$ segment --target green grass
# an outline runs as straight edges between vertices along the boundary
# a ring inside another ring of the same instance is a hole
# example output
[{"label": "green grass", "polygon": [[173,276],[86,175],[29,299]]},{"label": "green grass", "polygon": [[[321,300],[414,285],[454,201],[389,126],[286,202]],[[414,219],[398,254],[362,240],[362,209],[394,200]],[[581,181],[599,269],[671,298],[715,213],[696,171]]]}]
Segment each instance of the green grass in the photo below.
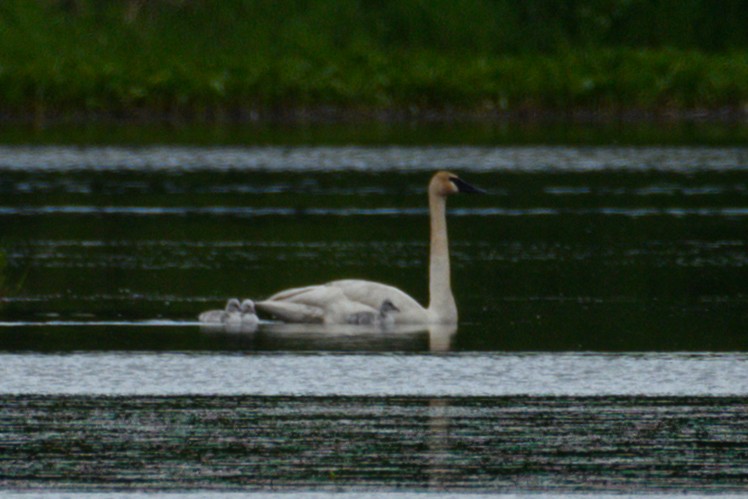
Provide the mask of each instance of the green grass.
[{"label": "green grass", "polygon": [[[247,118],[252,111],[279,112],[330,107],[355,112],[443,110],[494,112],[597,110],[614,113],[624,110],[740,109],[748,103],[748,40],[737,13],[731,18],[718,11],[706,20],[702,11],[709,2],[652,2],[661,9],[670,8],[669,24],[645,26],[656,11],[647,11],[639,2],[586,0],[576,4],[589,7],[553,17],[547,1],[512,2],[471,0],[462,2],[409,0],[400,2],[309,0],[305,1],[155,0],[127,11],[138,3],[112,0],[4,0],[0,5],[0,111],[12,116],[52,117],[94,114],[168,116],[189,120]],[[689,23],[713,27],[711,38],[689,27]],[[640,19],[626,41],[615,38],[622,28],[634,25]],[[615,7],[628,6],[628,14],[616,14]],[[736,9],[746,2],[724,2]]]}]

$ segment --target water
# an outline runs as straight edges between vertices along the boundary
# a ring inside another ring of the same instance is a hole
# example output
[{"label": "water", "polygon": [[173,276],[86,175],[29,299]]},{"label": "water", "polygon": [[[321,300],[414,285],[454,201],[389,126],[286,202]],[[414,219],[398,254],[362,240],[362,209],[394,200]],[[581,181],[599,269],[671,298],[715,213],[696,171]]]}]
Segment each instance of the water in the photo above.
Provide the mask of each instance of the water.
[{"label": "water", "polygon": [[405,354],[332,354],[320,352],[313,354],[216,355],[212,354],[144,353],[0,354],[0,395],[98,395],[136,396],[226,395],[321,397],[495,397],[519,396],[546,397],[626,396],[671,397],[748,396],[748,354],[631,354],[533,353],[517,354],[495,353],[469,353],[442,355]]},{"label": "water", "polygon": [[13,479],[3,481],[15,486],[76,488],[114,490],[142,489],[273,490],[317,489],[370,491],[379,489],[449,491],[573,491],[618,492],[627,490],[673,492],[688,490],[695,492],[744,491],[745,480],[744,456],[747,442],[745,399],[735,398],[682,399],[625,397],[565,398],[510,397],[500,398],[471,398],[323,397],[315,398],[232,396],[129,397],[125,398],[78,396],[59,398],[26,396],[3,398],[2,422],[9,435],[5,461],[15,462]]},{"label": "water", "polygon": [[[331,492],[377,495],[384,493],[745,493],[748,489],[748,356],[748,149],[741,147],[396,146],[128,147],[2,146],[0,154],[0,486],[5,492],[97,493],[191,491],[201,494]],[[255,332],[200,329],[197,313],[220,306],[229,297],[262,297],[284,288],[349,276],[391,282],[425,303],[428,230],[424,188],[432,170],[448,167],[489,192],[487,196],[458,196],[448,201],[453,282],[461,317],[458,328],[411,328],[387,331],[346,328],[287,327],[265,320]]]}]

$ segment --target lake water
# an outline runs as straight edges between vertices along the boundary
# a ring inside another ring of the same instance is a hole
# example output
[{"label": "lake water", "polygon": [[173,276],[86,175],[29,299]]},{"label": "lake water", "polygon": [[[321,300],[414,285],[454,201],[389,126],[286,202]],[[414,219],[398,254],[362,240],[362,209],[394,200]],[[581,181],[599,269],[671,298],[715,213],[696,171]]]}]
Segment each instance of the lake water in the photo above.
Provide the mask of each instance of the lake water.
[{"label": "lake water", "polygon": [[[9,493],[193,492],[208,495],[342,492],[375,497],[384,493],[705,493],[748,493],[748,147],[391,146],[139,147],[1,146],[0,151],[0,488]],[[257,331],[207,330],[195,323],[198,312],[221,307],[228,297],[263,297],[283,288],[354,276],[391,283],[427,302],[428,215],[424,190],[432,171],[447,168],[488,191],[488,196],[453,196],[448,205],[454,291],[460,311],[460,326],[385,331],[356,328],[287,327],[265,319]]]}]

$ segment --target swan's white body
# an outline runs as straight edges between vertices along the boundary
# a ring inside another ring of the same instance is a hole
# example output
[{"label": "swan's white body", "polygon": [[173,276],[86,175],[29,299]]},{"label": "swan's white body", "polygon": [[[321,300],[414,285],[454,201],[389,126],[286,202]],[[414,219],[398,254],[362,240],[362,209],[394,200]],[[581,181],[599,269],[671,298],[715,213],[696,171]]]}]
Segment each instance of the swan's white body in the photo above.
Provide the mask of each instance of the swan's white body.
[{"label": "swan's white body", "polygon": [[450,266],[446,219],[446,196],[460,192],[483,192],[462,181],[456,176],[447,172],[439,172],[432,177],[428,190],[431,229],[429,279],[430,304],[426,309],[406,293],[392,286],[371,281],[350,279],[334,281],[325,284],[285,290],[275,294],[267,299],[256,303],[257,308],[273,315],[285,322],[304,323],[345,324],[347,317],[360,312],[377,313],[385,300],[389,300],[399,311],[394,314],[394,323],[399,324],[456,324],[458,319],[457,307],[451,290],[450,277]]}]

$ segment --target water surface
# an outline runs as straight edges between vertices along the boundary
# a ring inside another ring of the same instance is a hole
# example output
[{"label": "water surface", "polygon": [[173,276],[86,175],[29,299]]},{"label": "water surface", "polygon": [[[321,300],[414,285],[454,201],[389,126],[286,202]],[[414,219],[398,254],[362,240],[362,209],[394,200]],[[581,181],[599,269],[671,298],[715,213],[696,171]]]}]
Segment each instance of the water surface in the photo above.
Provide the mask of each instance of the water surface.
[{"label": "water surface", "polygon": [[[339,491],[374,494],[387,492],[618,493],[745,493],[748,488],[748,438],[745,419],[748,381],[748,151],[745,147],[391,146],[152,147],[2,146],[0,152],[0,485],[6,491],[197,491],[210,492]],[[490,194],[450,198],[449,215],[453,286],[461,313],[455,329],[383,330],[286,328],[265,318],[256,332],[204,329],[195,322],[198,312],[222,306],[228,297],[264,297],[282,288],[357,276],[393,284],[427,302],[428,217],[424,188],[434,169],[453,169]]]},{"label": "water surface", "polygon": [[0,394],[69,395],[155,395],[162,396],[185,395],[319,396],[386,397],[452,397],[547,396],[570,397],[593,396],[699,397],[722,396],[748,396],[748,354],[676,354],[490,353],[434,355],[430,354],[292,354],[280,352],[262,355],[145,353],[0,354]]},{"label": "water surface", "polygon": [[[298,147],[39,147],[5,146],[1,154],[0,215],[5,253],[3,323],[42,323],[35,328],[2,328],[4,349],[103,349],[112,348],[184,350],[234,349],[236,339],[205,338],[193,327],[180,331],[138,327],[139,322],[157,320],[190,322],[205,308],[220,306],[230,296],[263,297],[285,287],[345,277],[363,277],[395,284],[425,303],[428,225],[423,189],[432,170],[450,167],[490,192],[487,196],[458,197],[449,202],[454,286],[461,312],[461,327],[451,347],[458,350],[734,351],[747,348],[743,332],[747,291],[745,242],[748,187],[748,152],[745,148],[683,147]],[[83,331],[72,325],[82,320],[94,323],[137,321],[133,328],[94,326]]]},{"label": "water surface", "polygon": [[264,491],[294,490],[361,491],[386,490],[529,492],[727,492],[744,491],[746,479],[747,416],[745,398],[519,397],[471,398],[324,397],[318,398],[225,396],[137,397],[40,397],[28,396],[1,396],[0,420],[5,434],[4,458],[0,463],[0,484],[14,489],[55,487],[76,490],[159,490],[190,489]]}]

